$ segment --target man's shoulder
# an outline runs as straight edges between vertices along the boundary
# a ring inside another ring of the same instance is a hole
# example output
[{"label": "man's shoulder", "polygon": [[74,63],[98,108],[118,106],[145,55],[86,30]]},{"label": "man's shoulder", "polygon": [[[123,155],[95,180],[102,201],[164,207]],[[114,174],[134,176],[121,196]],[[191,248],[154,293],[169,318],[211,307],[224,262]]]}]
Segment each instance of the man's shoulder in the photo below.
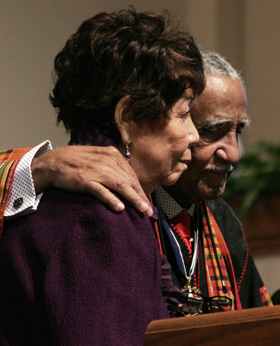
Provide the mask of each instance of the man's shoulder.
[{"label": "man's shoulder", "polygon": [[242,224],[238,216],[234,210],[223,198],[219,197],[218,199],[206,201],[206,203],[213,215],[215,219],[225,225],[233,223],[237,226],[242,227]]},{"label": "man's shoulder", "polygon": [[214,218],[220,229],[223,235],[226,244],[229,251],[234,268],[236,278],[238,285],[241,285],[242,278],[243,278],[242,274],[246,268],[248,255],[248,247],[242,224],[235,212],[230,206],[230,205],[221,198],[211,201],[207,201],[207,204],[214,217]]},{"label": "man's shoulder", "polygon": [[207,201],[207,205],[209,208],[223,235],[225,239],[227,244],[231,243],[233,247],[242,245],[242,247],[246,248],[245,243],[245,237],[243,227],[241,222],[236,213],[228,203],[222,198],[219,198],[215,200]]}]

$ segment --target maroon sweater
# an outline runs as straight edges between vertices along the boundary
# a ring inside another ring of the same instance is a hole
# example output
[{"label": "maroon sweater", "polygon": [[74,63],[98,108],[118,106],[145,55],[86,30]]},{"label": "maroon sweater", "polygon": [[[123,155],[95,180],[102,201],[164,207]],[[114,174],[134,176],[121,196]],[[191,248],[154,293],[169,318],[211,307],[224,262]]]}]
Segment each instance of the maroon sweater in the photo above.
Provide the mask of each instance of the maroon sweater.
[{"label": "maroon sweater", "polygon": [[0,345],[65,345],[70,346],[111,345],[130,346],[143,345],[143,336],[148,323],[155,319],[168,318],[168,313],[161,289],[161,259],[152,227],[148,218],[138,212],[125,200],[126,208],[123,213],[114,213],[98,200],[91,196],[51,189],[45,193],[36,213],[18,218],[5,224],[5,232],[0,243]]}]

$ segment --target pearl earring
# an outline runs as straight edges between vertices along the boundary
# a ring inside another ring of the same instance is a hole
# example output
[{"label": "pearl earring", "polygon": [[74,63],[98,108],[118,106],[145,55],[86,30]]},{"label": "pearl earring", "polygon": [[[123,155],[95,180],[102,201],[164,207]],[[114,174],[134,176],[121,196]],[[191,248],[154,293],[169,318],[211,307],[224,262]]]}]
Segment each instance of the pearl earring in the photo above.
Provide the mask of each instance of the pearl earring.
[{"label": "pearl earring", "polygon": [[131,154],[129,150],[128,144],[125,144],[125,151],[126,149],[125,155],[127,163],[130,163],[129,160],[131,156]]}]

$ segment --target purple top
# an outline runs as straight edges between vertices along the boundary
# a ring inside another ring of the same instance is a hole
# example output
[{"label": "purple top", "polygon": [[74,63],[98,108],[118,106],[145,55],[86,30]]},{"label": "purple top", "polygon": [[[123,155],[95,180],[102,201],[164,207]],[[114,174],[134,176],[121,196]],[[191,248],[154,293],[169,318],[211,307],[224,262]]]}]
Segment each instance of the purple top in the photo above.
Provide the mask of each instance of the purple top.
[{"label": "purple top", "polygon": [[[122,199],[126,207],[124,212],[116,213],[91,195],[72,193],[53,188],[45,192],[37,212],[5,223],[5,232],[0,243],[0,345],[76,345],[121,345],[143,345],[145,329],[150,321],[169,317],[166,304],[162,295],[161,260],[165,271],[164,291],[168,295],[170,283],[168,276],[170,267],[160,255],[152,227],[148,218],[134,209],[130,203]],[[91,134],[86,141],[76,140],[82,144],[111,145],[111,142],[100,135],[95,136]]]}]

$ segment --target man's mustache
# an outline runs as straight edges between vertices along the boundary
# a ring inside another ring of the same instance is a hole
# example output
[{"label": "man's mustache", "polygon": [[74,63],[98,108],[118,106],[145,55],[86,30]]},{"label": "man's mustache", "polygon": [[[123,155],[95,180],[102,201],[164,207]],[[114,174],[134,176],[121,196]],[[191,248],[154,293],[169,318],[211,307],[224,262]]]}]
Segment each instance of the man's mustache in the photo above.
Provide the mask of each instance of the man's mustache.
[{"label": "man's mustache", "polygon": [[221,165],[212,164],[208,164],[204,169],[205,170],[214,171],[212,172],[227,173],[231,173],[234,168],[234,166],[232,165],[225,165],[221,164]]}]

